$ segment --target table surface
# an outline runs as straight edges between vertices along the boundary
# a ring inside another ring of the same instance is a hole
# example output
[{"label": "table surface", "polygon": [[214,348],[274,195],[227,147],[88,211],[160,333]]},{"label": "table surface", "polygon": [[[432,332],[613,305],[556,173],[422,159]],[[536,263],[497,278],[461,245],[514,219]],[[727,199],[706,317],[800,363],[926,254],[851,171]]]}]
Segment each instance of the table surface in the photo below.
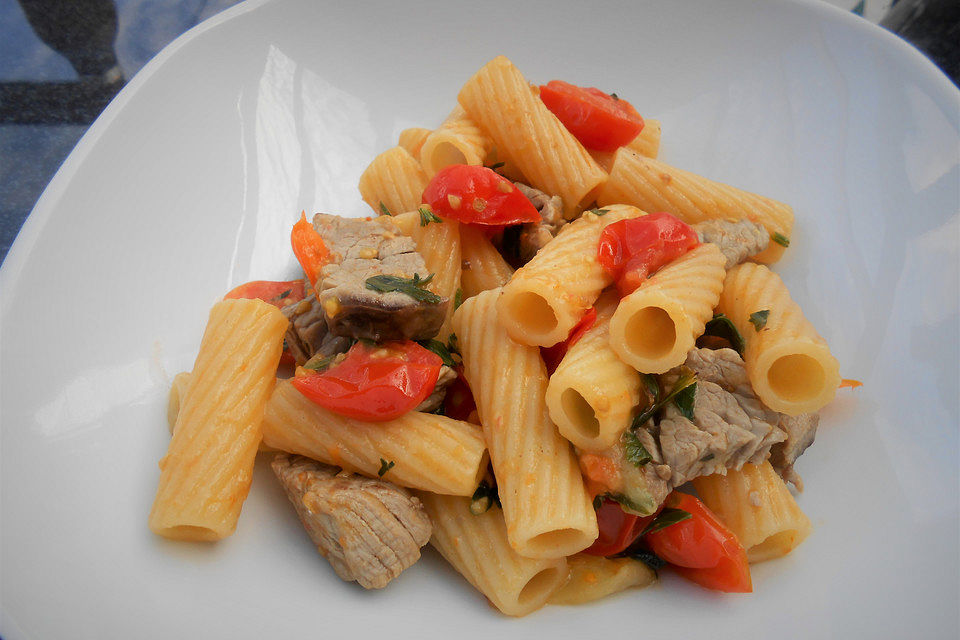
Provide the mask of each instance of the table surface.
[{"label": "table surface", "polygon": [[[12,0],[0,3],[0,261],[4,259],[22,225],[54,174],[100,111],[135,73],[173,39],[198,23],[235,4],[238,0],[73,0],[68,4],[55,0]],[[952,0],[826,0],[894,30],[930,56],[957,84],[960,62],[960,2]]]}]

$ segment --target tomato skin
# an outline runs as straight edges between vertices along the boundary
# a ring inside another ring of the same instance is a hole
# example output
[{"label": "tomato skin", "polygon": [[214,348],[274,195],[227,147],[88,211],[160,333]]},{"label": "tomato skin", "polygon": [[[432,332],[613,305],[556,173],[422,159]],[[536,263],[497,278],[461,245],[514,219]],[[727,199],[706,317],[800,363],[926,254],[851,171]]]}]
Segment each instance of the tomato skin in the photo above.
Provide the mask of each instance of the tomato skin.
[{"label": "tomato skin", "polygon": [[557,368],[569,349],[581,339],[585,333],[593,327],[596,321],[597,315],[596,307],[591,307],[582,317],[580,321],[575,325],[569,334],[567,339],[549,347],[541,347],[541,354],[548,372],[551,376]]},{"label": "tomato skin", "polygon": [[471,390],[462,372],[462,367],[458,367],[457,378],[451,383],[447,389],[444,401],[444,415],[457,420],[468,421],[472,412],[476,410],[476,404]]},{"label": "tomato skin", "polygon": [[347,417],[365,421],[378,422],[394,419],[412,410],[427,398],[434,389],[442,364],[441,357],[411,341],[399,341],[371,347],[359,341],[348,351],[344,360],[324,371],[295,377],[292,383],[303,395],[318,405]]},{"label": "tomato skin", "polygon": [[457,220],[463,223],[483,225],[510,225],[541,221],[540,214],[530,201],[508,180],[487,167],[470,165],[450,165],[439,171],[428,184],[423,193],[422,202],[429,205],[435,214],[442,218]]},{"label": "tomato skin", "polygon": [[615,98],[595,88],[584,88],[559,80],[554,80],[540,87],[540,98],[547,107],[581,143],[584,147],[601,151],[612,151],[631,142],[641,131],[644,125],[643,119],[632,105],[627,101]]},{"label": "tomato skin", "polygon": [[690,518],[644,535],[644,541],[656,555],[675,567],[681,575],[707,588],[729,592],[752,592],[752,586],[746,552],[733,533],[698,499],[687,494],[672,492],[665,502],[665,506],[685,511],[691,514]]},{"label": "tomato skin", "polygon": [[668,213],[658,212],[636,218],[618,221],[609,225],[602,231],[598,245],[598,259],[604,271],[614,278],[621,296],[627,295],[640,286],[645,279],[670,262],[700,244],[697,234],[692,227]]},{"label": "tomato skin", "polygon": [[598,521],[599,535],[593,544],[582,552],[597,556],[610,556],[621,552],[633,543],[654,516],[642,517],[627,513],[613,500],[605,498],[596,513]]},{"label": "tomato skin", "polygon": [[[292,281],[253,281],[242,284],[225,294],[224,299],[259,299],[269,303],[279,308],[302,300],[305,296],[305,286],[303,280],[296,280]],[[288,294],[280,297],[284,293]]]},{"label": "tomato skin", "polygon": [[301,219],[293,226],[291,233],[291,245],[295,255],[303,270],[312,285],[316,284],[321,269],[327,262],[329,258],[329,252],[319,233],[314,228],[310,222],[306,220],[305,212],[301,212]]}]

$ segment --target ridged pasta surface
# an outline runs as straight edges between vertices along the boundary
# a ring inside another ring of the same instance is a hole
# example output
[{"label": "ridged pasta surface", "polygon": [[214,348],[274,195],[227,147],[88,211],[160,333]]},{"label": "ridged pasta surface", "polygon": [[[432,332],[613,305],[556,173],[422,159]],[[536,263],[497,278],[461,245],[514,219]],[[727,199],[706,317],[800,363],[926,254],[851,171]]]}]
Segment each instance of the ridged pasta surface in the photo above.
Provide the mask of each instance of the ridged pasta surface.
[{"label": "ridged pasta surface", "polygon": [[571,605],[588,603],[630,588],[650,586],[656,579],[656,574],[640,561],[630,558],[607,558],[585,554],[577,554],[567,559],[570,576],[568,580],[549,600],[548,604]]},{"label": "ridged pasta surface", "polygon": [[503,290],[503,296],[498,303],[499,320],[514,340],[529,345],[550,346],[566,338],[569,332],[612,280],[602,267],[596,254],[600,235],[606,226],[620,220],[641,216],[645,213],[632,206],[612,205],[603,216],[587,213],[568,225],[529,262],[515,273]]},{"label": "ridged pasta surface", "polygon": [[641,381],[638,372],[620,360],[610,346],[609,335],[609,322],[620,300],[615,291],[607,291],[596,303],[597,317],[594,325],[570,348],[549,380],[546,399],[550,414],[560,433],[578,448],[588,451],[601,451],[613,445],[631,422],[633,410],[639,403]]},{"label": "ridged pasta surface", "polygon": [[471,297],[483,291],[503,286],[508,282],[514,271],[482,231],[472,226],[466,225],[461,227],[462,264],[461,281],[464,298]]},{"label": "ridged pasta surface", "polygon": [[[769,198],[732,187],[668,165],[655,159],[644,157],[628,149],[621,149],[616,155],[609,179],[598,195],[598,202],[601,206],[617,203],[631,204],[647,211],[665,211],[691,224],[710,219],[748,219],[764,226],[770,234],[781,233],[789,239],[793,224],[793,211],[789,205]],[[768,248],[752,259],[766,263],[774,262],[782,256],[783,246],[772,242]]]},{"label": "ridged pasta surface", "polygon": [[428,176],[432,177],[441,169],[452,164],[481,165],[493,146],[492,140],[459,104],[458,104],[442,124],[427,138],[422,147],[420,157],[421,163]]},{"label": "ridged pasta surface", "polygon": [[622,299],[610,323],[610,343],[612,348],[624,362],[645,373],[662,373],[682,363],[698,337],[703,333],[706,322],[711,319],[723,286],[725,258],[716,245],[705,242],[659,270],[636,290]]},{"label": "ridged pasta surface", "polygon": [[746,464],[739,470],[729,469],[726,475],[714,475],[697,478],[693,483],[701,500],[736,536],[747,552],[748,559],[752,564],[786,555],[802,542],[811,532],[810,520],[800,509],[786,485],[769,463],[765,461],[761,465]]},{"label": "ridged pasta surface", "polygon": [[392,214],[414,210],[421,202],[422,194],[428,182],[427,176],[414,156],[402,146],[396,146],[378,155],[364,171],[359,182],[359,190],[364,201],[377,213],[382,213],[380,206],[381,202]]},{"label": "ridged pasta surface", "polygon": [[520,554],[529,557],[556,557],[569,555],[588,547],[598,535],[596,517],[584,485],[577,461],[569,444],[557,431],[550,419],[544,399],[547,383],[546,371],[537,348],[518,344],[510,339],[496,320],[496,301],[501,291],[491,289],[467,300],[454,315],[454,328],[459,338],[467,379],[474,394],[496,477],[511,545]]},{"label": "ridged pasta surface", "polygon": [[595,191],[606,179],[606,174],[583,147],[549,110],[534,92],[520,71],[505,56],[499,56],[482,67],[459,92],[458,100],[470,115],[491,137],[499,149],[503,149],[533,186],[549,194],[562,196],[566,213],[570,217],[593,198]]},{"label": "ridged pasta surface", "polygon": [[419,159],[422,147],[427,138],[432,132],[430,129],[419,127],[414,127],[403,130],[400,134],[398,140],[398,145],[408,151],[415,159]]},{"label": "ridged pasta surface", "polygon": [[532,559],[518,555],[511,547],[507,538],[507,529],[501,510],[495,507],[477,516],[470,512],[470,499],[421,493],[420,497],[434,526],[431,543],[449,563],[502,612],[512,616],[522,616],[542,607],[553,592],[567,580],[566,558]]},{"label": "ridged pasta surface", "polygon": [[[775,410],[792,415],[817,411],[833,399],[840,382],[839,365],[826,343],[793,300],[780,277],[764,265],[745,263],[733,268],[727,273],[717,310],[730,318],[744,338],[746,345],[744,357],[745,365],[755,392],[766,405]],[[752,313],[767,311],[763,326],[759,328],[749,321]]]},{"label": "ridged pasta surface", "polygon": [[254,461],[261,436],[260,422],[273,385],[288,321],[277,308],[259,300],[222,300],[212,308],[185,396],[182,401],[166,456],[160,462],[161,476],[149,520],[150,530],[165,537],[192,540],[219,540],[233,533],[251,482]]},{"label": "ridged pasta surface", "polygon": [[410,412],[391,421],[373,423],[347,418],[316,405],[301,394],[288,380],[279,381],[267,405],[263,421],[264,442],[276,449],[302,455],[372,477],[377,477],[383,460],[394,462],[394,466],[382,477],[386,480],[407,487],[454,495],[471,496],[478,485],[486,447],[480,429],[468,423],[433,414]]}]

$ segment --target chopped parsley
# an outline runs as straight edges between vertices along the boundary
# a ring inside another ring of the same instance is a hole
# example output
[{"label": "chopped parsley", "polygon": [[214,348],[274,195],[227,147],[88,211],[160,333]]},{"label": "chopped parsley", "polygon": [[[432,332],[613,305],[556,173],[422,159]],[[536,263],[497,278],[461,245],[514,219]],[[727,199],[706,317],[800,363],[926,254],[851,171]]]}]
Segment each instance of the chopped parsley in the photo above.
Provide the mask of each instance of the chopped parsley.
[{"label": "chopped parsley", "polygon": [[624,445],[625,454],[627,461],[639,468],[652,461],[653,457],[645,447],[634,432],[630,430],[626,430],[623,434],[622,438]]},{"label": "chopped parsley", "polygon": [[472,497],[469,509],[473,515],[480,515],[486,512],[494,505],[501,508],[501,504],[496,485],[488,484],[484,479],[479,485]]},{"label": "chopped parsley", "polygon": [[754,327],[756,332],[758,332],[766,326],[770,311],[771,310],[761,310],[750,314],[749,321]]},{"label": "chopped parsley", "polygon": [[420,218],[420,226],[424,227],[433,222],[441,223],[443,221],[426,205],[418,207],[418,211]]},{"label": "chopped parsley", "polygon": [[382,458],[380,458],[381,465],[377,475],[381,478],[391,469],[395,466],[395,461],[389,461],[389,462]]},{"label": "chopped parsley", "polygon": [[771,235],[771,240],[776,243],[786,248],[790,246],[790,239],[786,236],[778,232]]},{"label": "chopped parsley", "polygon": [[462,305],[463,301],[463,292],[462,288],[458,288],[455,293],[454,300],[454,310],[458,309]]},{"label": "chopped parsley", "polygon": [[438,304],[442,301],[441,297],[426,289],[425,286],[431,282],[435,274],[430,274],[426,279],[421,279],[418,273],[411,279],[388,275],[379,275],[368,278],[365,283],[366,288],[382,293],[395,292],[403,293],[418,301],[434,304]]},{"label": "chopped parsley", "polygon": [[[649,406],[634,418],[630,428],[634,430],[642,427],[662,409],[670,402],[674,400],[681,392],[695,385],[697,380],[695,372],[687,367],[681,367],[680,375],[670,392],[665,395],[661,395],[658,390]],[[644,381],[649,390],[652,383],[645,376]],[[685,408],[678,406],[682,413]],[[690,406],[692,409],[692,400],[689,400]]]},{"label": "chopped parsley", "polygon": [[598,208],[594,208],[586,211],[585,213],[591,213],[597,216],[602,216],[609,213],[609,209]]},{"label": "chopped parsley", "polygon": [[443,362],[443,364],[450,367],[454,367],[458,364],[454,359],[447,345],[440,341],[435,339],[431,339],[426,341],[421,341],[419,344],[439,356]]},{"label": "chopped parsley", "polygon": [[661,530],[672,525],[691,518],[692,516],[690,513],[681,509],[666,507],[656,517],[642,532],[641,536]]},{"label": "chopped parsley", "polygon": [[455,333],[451,333],[448,339],[448,348],[450,352],[461,356],[461,352],[457,335]]},{"label": "chopped parsley", "polygon": [[696,382],[684,388],[674,396],[674,402],[681,413],[686,419],[692,421],[694,418],[694,409],[697,385]]},{"label": "chopped parsley", "polygon": [[744,352],[745,346],[744,339],[731,320],[725,315],[721,313],[714,315],[712,319],[706,323],[703,336],[712,336],[723,339],[730,343],[731,347],[735,350],[742,356]]},{"label": "chopped parsley", "polygon": [[379,203],[379,210],[382,215],[391,216],[392,216],[392,214],[386,206],[381,200]]},{"label": "chopped parsley", "polygon": [[303,366],[304,368],[320,372],[324,371],[334,364],[335,361],[339,354],[332,355],[319,358],[314,357],[307,361]]}]

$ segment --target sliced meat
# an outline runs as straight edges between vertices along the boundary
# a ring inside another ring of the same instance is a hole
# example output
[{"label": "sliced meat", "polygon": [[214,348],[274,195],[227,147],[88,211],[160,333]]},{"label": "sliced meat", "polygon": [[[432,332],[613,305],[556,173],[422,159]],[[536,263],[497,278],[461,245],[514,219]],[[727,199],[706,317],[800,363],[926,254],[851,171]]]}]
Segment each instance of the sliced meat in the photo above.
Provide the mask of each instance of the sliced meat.
[{"label": "sliced meat", "polygon": [[744,219],[735,221],[725,220],[708,220],[692,225],[696,231],[701,242],[708,242],[718,245],[727,260],[724,268],[729,269],[766,249],[770,241],[770,235],[762,225]]},{"label": "sliced meat", "polygon": [[786,440],[773,446],[771,450],[770,462],[784,480],[793,483],[800,492],[804,489],[802,479],[793,466],[797,458],[813,443],[819,421],[819,415],[815,413],[808,413],[795,416],[782,415],[779,426],[788,435]]},{"label": "sliced meat", "polygon": [[517,181],[514,185],[528,198],[541,215],[541,221],[522,225],[518,238],[519,248],[519,258],[524,264],[533,258],[539,250],[554,238],[566,221],[563,217],[563,200],[558,196],[552,196]]},{"label": "sliced meat", "polygon": [[302,300],[282,307],[281,310],[290,321],[285,338],[285,342],[298,365],[302,365],[318,352],[325,341],[329,341],[332,337],[329,333],[323,311],[313,293]]},{"label": "sliced meat", "polygon": [[427,543],[432,533],[432,526],[418,498],[391,483],[340,472],[335,468],[304,457],[281,453],[274,458],[272,466],[312,540],[321,554],[328,559],[338,575],[346,581],[356,581],[365,588],[382,588],[419,559],[421,547]]},{"label": "sliced meat", "polygon": [[424,412],[428,413],[436,411],[441,405],[445,397],[447,389],[457,377],[456,370],[446,365],[442,365],[439,376],[433,391],[422,403],[415,408],[416,411]]},{"label": "sliced meat", "polygon": [[400,291],[378,292],[367,287],[367,279],[381,274],[410,280],[416,275],[425,280],[429,275],[422,256],[418,253],[413,239],[398,233],[389,223],[376,219],[345,218],[326,214],[316,214],[312,223],[331,253],[331,262],[323,267],[320,279],[316,286],[318,301],[330,332],[335,335],[358,339],[363,338],[378,341],[405,339],[422,340],[435,336],[441,327],[449,301],[441,296],[438,302],[422,301]]}]

